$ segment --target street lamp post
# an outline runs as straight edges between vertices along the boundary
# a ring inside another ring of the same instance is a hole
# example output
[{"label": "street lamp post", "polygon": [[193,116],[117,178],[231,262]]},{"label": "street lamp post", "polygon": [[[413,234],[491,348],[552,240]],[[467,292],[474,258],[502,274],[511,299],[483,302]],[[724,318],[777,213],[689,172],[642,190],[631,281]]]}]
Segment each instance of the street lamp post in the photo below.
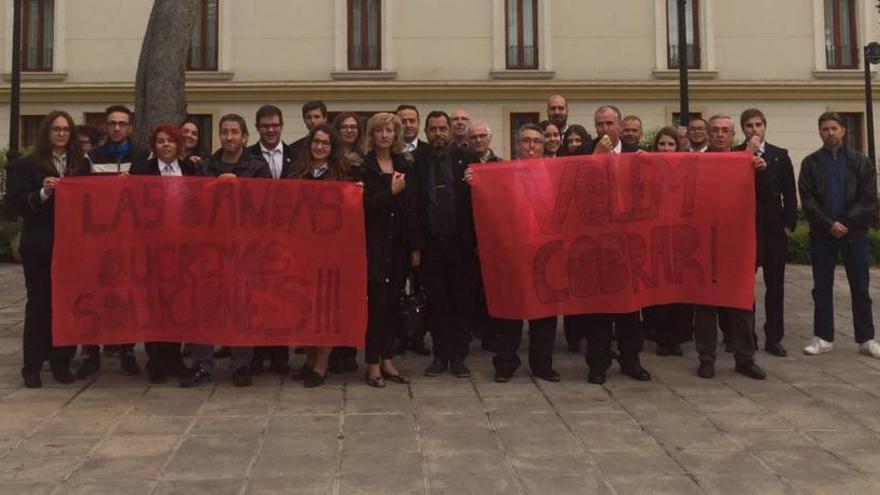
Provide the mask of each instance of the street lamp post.
[{"label": "street lamp post", "polygon": [[687,52],[686,19],[686,10],[687,0],[677,0],[678,51],[679,76],[680,84],[680,108],[679,117],[680,125],[685,127],[688,125],[689,117],[688,61]]},{"label": "street lamp post", "polygon": [[19,128],[20,104],[21,66],[21,36],[22,0],[13,0],[13,28],[11,44],[12,48],[11,64],[12,76],[10,91],[10,111],[9,134],[9,144],[7,154],[8,162],[19,156],[19,140],[20,126]]},{"label": "street lamp post", "polygon": [[880,63],[880,43],[875,42],[871,42],[864,47],[864,64],[865,90],[866,113],[868,146],[868,153],[872,163],[876,164],[873,109],[871,66]]}]

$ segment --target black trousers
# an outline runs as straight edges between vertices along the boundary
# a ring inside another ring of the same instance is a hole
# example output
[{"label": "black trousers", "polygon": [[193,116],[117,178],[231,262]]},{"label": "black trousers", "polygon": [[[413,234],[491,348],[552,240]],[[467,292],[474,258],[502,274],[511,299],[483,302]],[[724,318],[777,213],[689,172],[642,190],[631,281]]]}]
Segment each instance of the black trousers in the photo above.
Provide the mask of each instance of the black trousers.
[{"label": "black trousers", "polygon": [[755,351],[754,328],[754,311],[701,305],[695,305],[695,346],[701,360],[715,363],[719,324],[723,320],[727,328],[727,337],[732,348],[736,363],[743,363],[753,360]]},{"label": "black trousers", "polygon": [[577,316],[568,315],[563,317],[563,325],[564,333],[567,345],[571,348],[579,347],[580,343],[585,337],[583,333],[584,329],[576,324],[576,320]]},{"label": "black trousers", "polygon": [[[497,334],[496,347],[496,353],[492,361],[497,371],[511,373],[518,369],[521,363],[518,353],[523,334],[522,327],[524,323],[520,320],[493,319]],[[557,320],[556,316],[538,319],[529,320],[529,366],[534,371],[545,371],[552,368],[552,355],[557,329]]]},{"label": "black trousers", "polygon": [[619,352],[619,362],[623,365],[639,362],[639,354],[643,347],[643,339],[639,312],[618,314],[599,314],[577,315],[571,317],[574,324],[586,336],[587,342],[585,360],[590,370],[607,371],[611,365],[611,345],[616,333]]},{"label": "black trousers", "polygon": [[648,307],[643,310],[644,324],[646,331],[650,328],[653,332],[658,345],[668,346],[680,344],[691,339],[694,329],[694,306],[689,304],[670,304]]},{"label": "black trousers", "polygon": [[434,356],[443,359],[463,359],[467,356],[470,338],[470,325],[474,302],[474,272],[477,268],[474,253],[459,238],[446,238],[444,239],[431,239],[422,253],[421,268],[422,281],[429,294],[428,327],[432,335]]},{"label": "black trousers", "polygon": [[146,342],[144,345],[148,360],[146,365],[148,370],[152,370],[169,373],[179,373],[185,366],[181,352],[181,343],[177,342]]},{"label": "black trousers", "polygon": [[290,354],[288,346],[261,346],[255,347],[252,360],[261,362],[268,360],[274,363],[287,363],[289,360]]},{"label": "black trousers", "polygon": [[395,340],[401,333],[401,323],[399,315],[400,301],[403,292],[409,260],[409,255],[406,247],[402,240],[396,238],[392,244],[390,272],[383,278],[368,274],[368,317],[366,333],[365,360],[366,364],[379,364],[381,360],[393,358],[395,349]]},{"label": "black trousers", "polygon": [[27,252],[22,252],[23,266],[27,296],[23,337],[23,372],[39,372],[45,361],[49,360],[52,367],[59,369],[67,369],[76,349],[75,346],[54,347],[52,341],[51,254]]},{"label": "black trousers", "polygon": [[[765,310],[765,321],[764,325],[765,343],[770,344],[781,342],[784,336],[784,293],[785,263],[787,255],[788,240],[785,231],[773,233],[766,233],[764,237],[764,245],[762,263],[762,271],[766,289],[764,298]],[[757,334],[753,335],[757,343]]]}]

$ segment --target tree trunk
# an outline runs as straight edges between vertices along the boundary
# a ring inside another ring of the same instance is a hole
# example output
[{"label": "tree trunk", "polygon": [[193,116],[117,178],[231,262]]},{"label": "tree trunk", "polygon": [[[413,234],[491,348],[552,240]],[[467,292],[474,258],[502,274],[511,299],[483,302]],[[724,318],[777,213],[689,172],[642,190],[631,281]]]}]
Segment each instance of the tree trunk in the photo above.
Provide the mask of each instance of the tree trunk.
[{"label": "tree trunk", "polygon": [[179,123],[186,117],[185,74],[188,55],[192,34],[199,9],[198,0],[155,0],[144,37],[138,65],[135,86],[135,125],[132,137],[135,143],[144,146],[148,144],[149,133],[155,125],[165,122]]}]

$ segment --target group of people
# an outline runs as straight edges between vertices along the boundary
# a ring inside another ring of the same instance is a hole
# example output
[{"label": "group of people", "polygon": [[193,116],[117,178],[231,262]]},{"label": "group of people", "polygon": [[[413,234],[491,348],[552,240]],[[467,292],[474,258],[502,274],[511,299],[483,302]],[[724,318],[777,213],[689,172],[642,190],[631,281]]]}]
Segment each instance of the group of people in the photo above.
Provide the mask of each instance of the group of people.
[{"label": "group of people", "polygon": [[[492,131],[486,122],[472,121],[466,110],[430,111],[423,120],[417,107],[403,103],[394,113],[376,113],[365,122],[353,112],[342,112],[330,123],[325,103],[311,100],[301,107],[308,134],[290,145],[282,141],[284,118],[278,106],[264,105],[257,110],[254,123],[260,139],[249,147],[249,123],[239,114],[224,115],[219,122],[220,149],[209,155],[195,120],[157,125],[149,136],[149,150],[132,143],[132,112],[124,106],[110,106],[105,113],[106,143],[62,111],[53,111],[41,122],[34,151],[8,166],[8,199],[24,220],[21,249],[27,291],[21,372],[26,387],[41,387],[40,370],[48,360],[54,379],[63,384],[92,377],[102,368],[99,346],[83,346],[76,375],[69,369],[77,348],[53,346],[51,327],[51,268],[55,208],[54,189],[65,176],[129,173],[135,175],[352,181],[363,187],[366,236],[368,313],[365,344],[366,383],[374,387],[410,381],[394,366],[394,356],[403,349],[434,356],[424,375],[470,377],[466,361],[473,335],[482,339],[483,348],[494,352],[495,380],[508,382],[519,367],[523,322],[489,317],[483,295],[471,202],[472,165],[501,161],[492,148]],[[526,160],[571,155],[647,152],[751,152],[755,171],[757,259],[766,283],[764,349],[772,355],[785,357],[783,303],[787,238],[797,226],[797,189],[811,230],[810,243],[814,279],[815,339],[804,351],[814,355],[832,350],[834,334],[832,285],[836,254],[842,252],[852,295],[856,340],[862,353],[880,358],[880,346],[875,340],[868,285],[868,243],[865,231],[877,222],[876,169],[867,157],[844,145],[846,129],[841,118],[832,112],[821,115],[818,124],[823,147],[803,160],[798,187],[787,151],[766,142],[767,118],[759,109],[746,109],[739,119],[746,141],[736,147],[733,117],[692,118],[687,128],[663,127],[648,146],[641,147],[642,123],[637,116],[623,116],[617,107],[604,104],[594,112],[594,138],[584,126],[568,123],[569,105],[562,95],[547,99],[547,121],[523,125],[516,133],[514,160]],[[696,375],[706,379],[714,377],[718,328],[735,360],[735,371],[758,380],[766,377],[754,359],[757,343],[754,311],[673,303],[624,314],[563,315],[563,327],[569,350],[579,352],[585,339],[589,383],[603,384],[615,357],[624,375],[643,382],[652,378],[639,359],[645,337],[656,341],[658,356],[682,356],[682,343],[693,338],[700,362]],[[234,386],[250,386],[252,375],[262,373],[267,362],[272,373],[291,373],[289,346],[215,348],[205,343],[145,342],[149,381],[159,384],[174,376],[184,388],[213,382],[215,358],[228,355]],[[341,347],[305,347],[305,364],[293,374],[307,387],[321,386],[329,373],[357,371],[357,349]],[[552,364],[558,317],[529,320],[528,362],[533,376],[550,382],[562,379]],[[399,315],[401,296],[408,281],[422,284],[431,298],[424,333],[404,336]],[[139,375],[133,343],[112,348],[125,375]],[[424,339],[431,332],[431,350]]]}]

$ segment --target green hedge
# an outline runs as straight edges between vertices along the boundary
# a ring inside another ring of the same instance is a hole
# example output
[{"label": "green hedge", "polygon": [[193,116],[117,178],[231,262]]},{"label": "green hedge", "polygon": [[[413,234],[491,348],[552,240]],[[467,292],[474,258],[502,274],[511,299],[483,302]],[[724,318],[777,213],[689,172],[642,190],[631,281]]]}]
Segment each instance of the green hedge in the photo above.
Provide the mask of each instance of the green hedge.
[{"label": "green hedge", "polygon": [[[810,265],[809,236],[809,226],[805,220],[799,220],[797,228],[793,235],[789,238],[788,247],[788,261],[789,263]],[[880,264],[880,231],[871,228],[868,233],[870,247],[869,251],[872,265],[876,265]]]}]

